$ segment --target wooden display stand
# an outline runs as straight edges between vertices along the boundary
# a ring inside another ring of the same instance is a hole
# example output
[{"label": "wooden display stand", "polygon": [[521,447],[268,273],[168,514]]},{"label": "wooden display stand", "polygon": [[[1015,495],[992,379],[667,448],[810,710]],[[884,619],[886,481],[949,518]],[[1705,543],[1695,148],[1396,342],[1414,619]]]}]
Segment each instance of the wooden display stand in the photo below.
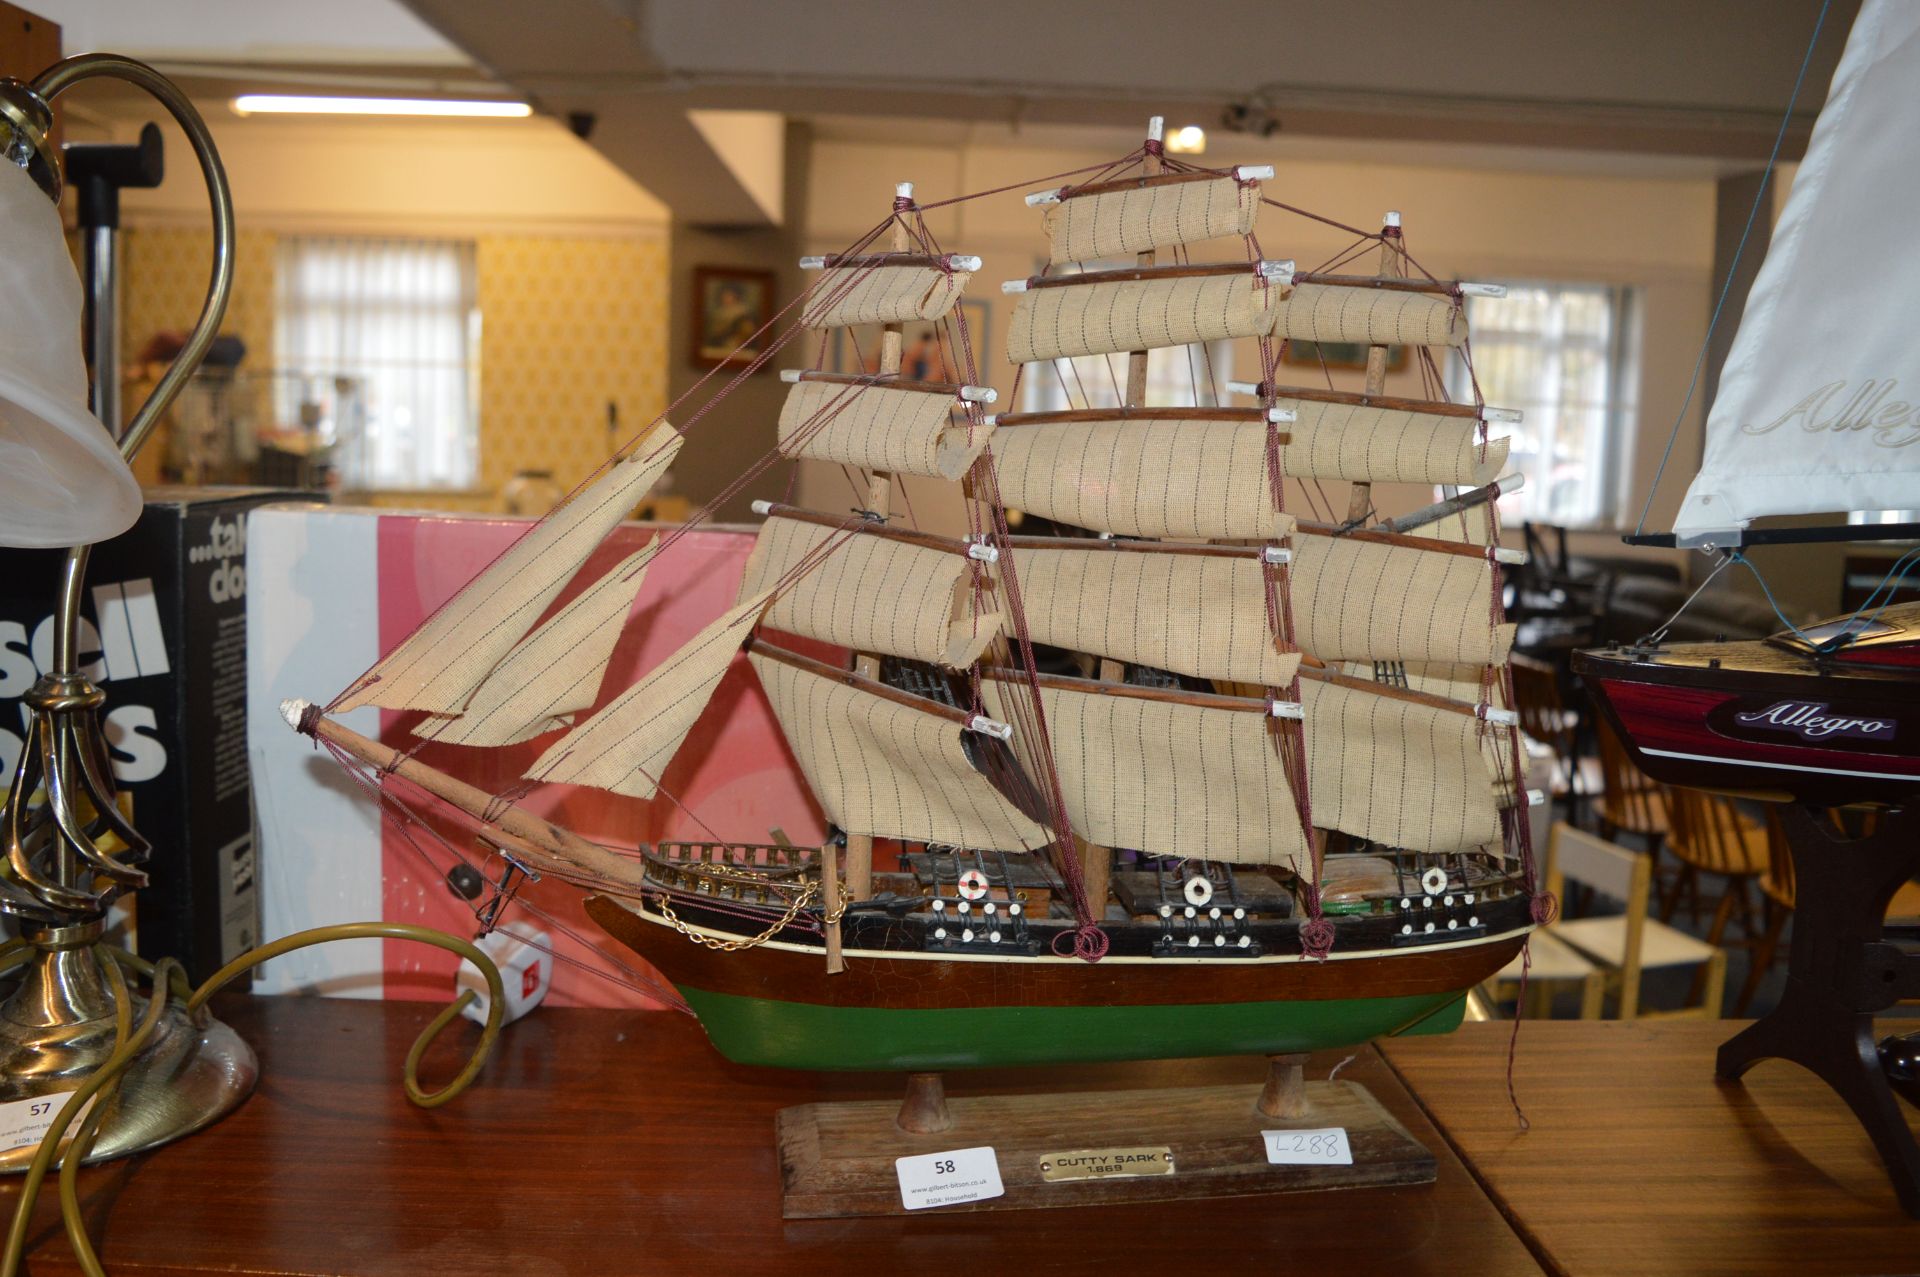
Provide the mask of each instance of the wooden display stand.
[{"label": "wooden display stand", "polygon": [[1887,908],[1900,887],[1920,872],[1920,804],[1884,813],[1875,833],[1853,840],[1836,830],[1818,806],[1797,802],[1781,809],[1794,869],[1796,899],[1786,988],[1778,1007],[1721,1046],[1715,1071],[1722,1080],[1736,1080],[1763,1060],[1780,1059],[1800,1064],[1827,1083],[1851,1107],[1884,1163],[1901,1205],[1909,1215],[1920,1218],[1920,1149],[1888,1079],[1874,1040],[1874,1014],[1920,994],[1920,925],[1885,923]]},{"label": "wooden display stand", "polygon": [[[1234,1086],[946,1099],[939,1074],[912,1075],[904,1105],[886,1101],[812,1103],[782,1109],[776,1119],[786,1219],[906,1214],[895,1166],[897,1158],[982,1146],[994,1148],[1004,1193],[986,1200],[932,1208],[940,1213],[1056,1207],[1430,1183],[1436,1178],[1435,1158],[1359,1084],[1340,1081],[1306,1082],[1300,1056],[1275,1057],[1265,1087]],[[1275,1165],[1268,1163],[1262,1131],[1344,1127],[1353,1158],[1351,1165]],[[1123,1172],[1066,1179],[1057,1163],[1062,1155],[1129,1154]]]}]

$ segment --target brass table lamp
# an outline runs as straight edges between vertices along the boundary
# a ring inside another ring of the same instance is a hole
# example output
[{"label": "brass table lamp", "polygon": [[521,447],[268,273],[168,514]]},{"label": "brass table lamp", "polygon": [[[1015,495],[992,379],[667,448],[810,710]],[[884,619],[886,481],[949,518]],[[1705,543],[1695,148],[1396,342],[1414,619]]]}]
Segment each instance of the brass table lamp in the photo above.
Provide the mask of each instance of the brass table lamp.
[{"label": "brass table lamp", "polygon": [[[117,55],[89,54],[59,62],[28,83],[0,78],[0,214],[9,233],[0,260],[0,545],[69,545],[61,574],[50,671],[24,696],[31,715],[16,772],[0,818],[0,911],[15,916],[33,952],[15,992],[0,1007],[0,1103],[71,1092],[103,1063],[115,1046],[115,1004],[96,951],[111,902],[143,885],[150,846],[121,814],[99,713],[105,695],[80,671],[77,633],[89,544],[124,531],[139,514],[139,491],[127,465],[202,360],[226,311],[233,275],[233,212],[225,174],[206,125],[179,88],[149,66]],[[49,140],[52,99],[80,81],[103,76],[128,80],[156,98],[183,128],[199,162],[212,206],[213,265],[204,307],[185,347],[118,439],[86,409],[77,278],[59,229],[60,166]],[[112,1097],[89,1160],[106,1160],[163,1143],[219,1119],[249,1094],[258,1071],[252,1052],[236,1034],[203,1011],[189,1013],[171,1000],[159,1030]],[[0,1169],[21,1169],[34,1151],[32,1144],[0,1155]]]}]

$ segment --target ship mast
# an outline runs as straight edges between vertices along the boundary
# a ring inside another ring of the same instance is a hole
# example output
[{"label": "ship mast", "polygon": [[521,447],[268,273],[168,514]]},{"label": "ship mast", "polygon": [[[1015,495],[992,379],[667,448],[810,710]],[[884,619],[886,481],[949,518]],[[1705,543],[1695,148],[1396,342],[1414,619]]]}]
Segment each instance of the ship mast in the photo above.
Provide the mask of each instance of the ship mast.
[{"label": "ship mast", "polygon": [[[868,833],[848,833],[845,888],[851,899],[862,900],[871,896],[873,838]],[[909,229],[903,214],[911,205],[914,189],[913,183],[901,183],[896,186],[893,221],[890,230],[890,251],[907,254],[912,248]],[[882,333],[878,374],[882,379],[897,378],[901,369],[904,325],[897,322],[884,325]],[[885,470],[873,470],[866,493],[866,510],[884,521],[890,512],[892,476]],[[880,662],[876,654],[863,652],[856,656],[855,671],[864,678],[878,682]]]},{"label": "ship mast", "polygon": [[[1396,211],[1388,211],[1383,220],[1379,266],[1376,278],[1393,279],[1401,277],[1401,214]],[[1385,344],[1369,345],[1363,393],[1370,398],[1382,395],[1385,389],[1390,347]],[[1350,499],[1347,519],[1349,523],[1362,523],[1372,511],[1370,482],[1357,481],[1350,484]]]}]

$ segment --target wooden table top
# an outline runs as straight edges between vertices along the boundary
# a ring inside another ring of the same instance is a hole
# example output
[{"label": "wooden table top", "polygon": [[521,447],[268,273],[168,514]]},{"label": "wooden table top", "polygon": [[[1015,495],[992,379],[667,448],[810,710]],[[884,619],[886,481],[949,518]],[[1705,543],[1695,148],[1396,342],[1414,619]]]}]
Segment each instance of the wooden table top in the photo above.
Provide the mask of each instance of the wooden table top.
[{"label": "wooden table top", "polygon": [[[448,1106],[426,1113],[407,1104],[397,1083],[404,1050],[436,1008],[422,1004],[242,997],[224,1002],[222,1013],[260,1052],[264,1075],[256,1095],[216,1128],[140,1158],[84,1172],[82,1184],[101,1257],[112,1274],[258,1273],[293,1274],[719,1274],[967,1271],[1176,1271],[1249,1259],[1322,1274],[1539,1273],[1537,1263],[1370,1047],[1340,1073],[1365,1084],[1439,1159],[1439,1181],[1427,1186],[1084,1209],[783,1222],[772,1119],[781,1106],[813,1100],[894,1096],[900,1080],[876,1075],[823,1076],[733,1067],[716,1056],[691,1020],[673,1013],[544,1009],[505,1030],[493,1060],[472,1089]],[[1263,1061],[1241,1059],[951,1076],[952,1094],[1259,1082]],[[47,1192],[29,1271],[38,1275],[75,1272]],[[451,1049],[431,1057],[424,1076],[431,1085],[455,1067]],[[1309,1077],[1324,1077],[1338,1057],[1315,1057]],[[0,1205],[12,1211],[11,1180]]]},{"label": "wooden table top", "polygon": [[1573,1274],[1863,1274],[1920,1272],[1920,1223],[1902,1213],[1869,1141],[1842,1102],[1813,1075],[1780,1060],[1759,1064],[1740,1083],[1718,1083],[1713,1076],[1716,1048],[1743,1025],[1737,1022],[1672,1021],[1526,1023],[1521,1031],[1515,1078],[1532,1130],[1519,1133],[1502,1085],[1510,1024],[1469,1024],[1451,1036],[1383,1042],[1386,1057],[1550,1271]]}]

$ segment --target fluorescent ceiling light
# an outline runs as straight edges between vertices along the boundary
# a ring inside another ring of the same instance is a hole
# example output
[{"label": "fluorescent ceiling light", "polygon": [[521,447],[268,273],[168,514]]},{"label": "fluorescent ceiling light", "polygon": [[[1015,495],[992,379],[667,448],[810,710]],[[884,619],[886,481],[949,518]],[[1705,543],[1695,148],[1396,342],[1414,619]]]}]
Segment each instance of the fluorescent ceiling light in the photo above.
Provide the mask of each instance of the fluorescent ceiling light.
[{"label": "fluorescent ceiling light", "polygon": [[531,114],[531,107],[525,102],[490,100],[461,100],[406,98],[365,98],[332,96],[244,95],[233,99],[232,108],[241,116],[259,113],[294,114],[523,118]]}]

